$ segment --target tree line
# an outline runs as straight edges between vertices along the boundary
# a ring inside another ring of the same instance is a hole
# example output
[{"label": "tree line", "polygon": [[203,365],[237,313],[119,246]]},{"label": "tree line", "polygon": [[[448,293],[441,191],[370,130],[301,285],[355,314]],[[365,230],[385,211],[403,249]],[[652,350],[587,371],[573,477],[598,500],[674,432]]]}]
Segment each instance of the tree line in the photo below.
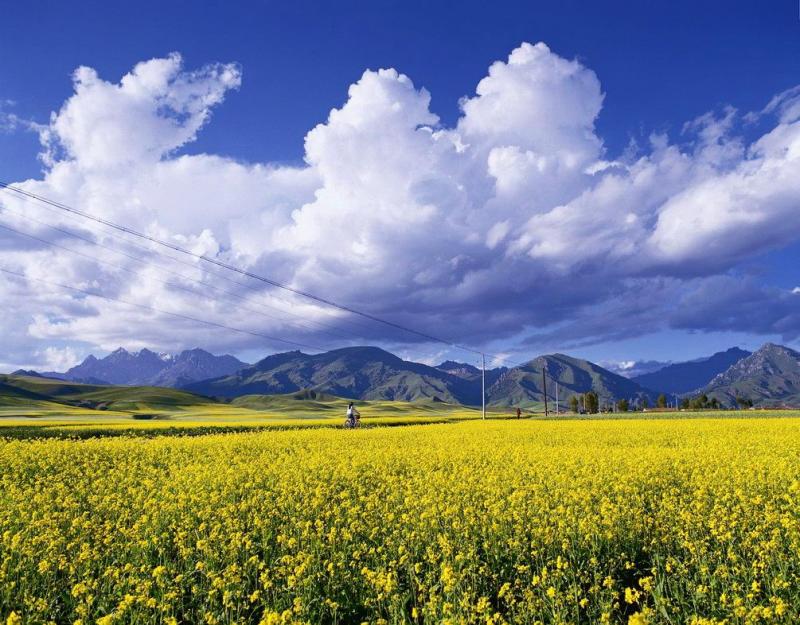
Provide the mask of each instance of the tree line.
[{"label": "tree line", "polygon": [[[635,407],[627,398],[609,402],[602,402],[596,392],[590,391],[579,395],[573,395],[568,399],[570,410],[574,413],[596,414],[600,412],[625,412],[643,410],[650,408],[648,397],[644,397]],[[724,407],[716,397],[709,398],[705,393],[693,398],[683,398],[680,403],[680,408],[684,410],[720,410]],[[736,404],[741,409],[752,408],[754,404],[751,399],[743,397],[736,397]],[[655,404],[656,408],[668,408],[668,401],[666,395],[662,393],[658,396]]]},{"label": "tree line", "polygon": [[[602,403],[601,402],[597,393],[592,391],[578,395],[572,395],[569,400],[569,404],[571,412],[580,413],[595,414],[599,412],[627,412],[632,410],[645,410],[650,407],[648,397],[644,397],[638,406],[633,406],[628,399],[622,399],[614,401]],[[667,399],[666,395],[662,394],[657,397],[656,406],[660,408],[667,408]]]}]

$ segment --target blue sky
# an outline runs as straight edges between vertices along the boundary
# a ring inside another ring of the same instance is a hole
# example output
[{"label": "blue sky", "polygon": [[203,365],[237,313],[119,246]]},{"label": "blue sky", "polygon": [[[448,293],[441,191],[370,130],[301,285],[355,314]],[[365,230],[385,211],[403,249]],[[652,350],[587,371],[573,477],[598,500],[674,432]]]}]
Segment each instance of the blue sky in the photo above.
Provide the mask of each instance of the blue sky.
[{"label": "blue sky", "polygon": [[[241,75],[241,86],[224,86],[224,96],[190,139],[178,139],[162,158],[208,154],[242,163],[301,170],[308,160],[306,134],[349,100],[348,87],[362,79],[365,69],[394,68],[430,94],[429,112],[438,116],[435,127],[455,130],[462,116],[459,99],[472,96],[491,63],[504,60],[523,42],[545,42],[551,53],[596,74],[603,100],[590,124],[603,148],[594,156],[609,161],[623,158],[634,144],[636,154],[653,158],[652,135],[666,135],[669,144],[689,154],[694,138],[684,125],[711,111],[720,118],[728,106],[740,112],[731,132],[747,146],[776,127],[771,119],[745,122],[746,113],[762,111],[772,97],[800,84],[800,25],[797,2],[571,2],[356,2],[84,2],[78,3],[31,2],[10,5],[0,25],[0,98],[6,129],[0,132],[0,156],[4,181],[43,180],[58,194],[50,164],[37,157],[44,150],[39,133],[25,129],[31,122],[41,129],[75,92],[71,75],[79,65],[93,68],[100,79],[115,84],[138,63],[179,52],[185,72],[217,63],[233,63]],[[663,306],[668,294],[721,288],[716,284],[697,285],[697,279],[728,279],[748,286],[739,297],[763,298],[759,289],[789,291],[800,283],[795,268],[800,260],[800,242],[792,233],[745,252],[706,261],[692,254],[666,268],[661,264],[586,280],[614,282],[606,292],[593,294],[588,311],[576,292],[558,294],[560,317],[544,312],[533,314],[534,335],[546,326],[565,326],[545,341],[519,348],[531,331],[519,330],[525,319],[497,320],[481,337],[468,331],[488,313],[466,297],[462,316],[451,310],[387,298],[376,312],[390,316],[395,309],[402,322],[443,333],[457,325],[460,340],[522,357],[555,348],[603,361],[653,358],[661,360],[685,360],[736,344],[751,348],[768,339],[796,343],[795,306],[784,293],[769,292],[780,301],[763,305],[787,310],[771,323],[758,322],[756,313],[720,324],[717,319],[729,305],[710,306],[703,320],[678,309],[665,328],[641,311],[633,323],[613,303],[635,297],[639,304],[652,296],[654,309]],[[540,258],[532,272],[551,262],[553,268],[522,289],[503,277],[507,289],[483,286],[484,300],[520,298],[520,307],[546,307],[531,295],[534,284],[545,282],[551,292],[566,282],[581,282],[590,266],[619,262],[617,254],[587,260],[563,273],[563,264],[534,245]],[[98,312],[97,337],[87,339],[40,329],[0,361],[23,364],[25,351],[43,354],[48,342],[79,355],[109,348],[122,335]],[[309,287],[319,287],[312,278],[303,283],[300,260],[277,266],[284,256],[256,258],[243,254],[256,269],[273,271]],[[329,293],[354,305],[371,306],[370,297],[352,300],[347,287]],[[432,346],[405,345],[408,355],[437,357]],[[230,341],[230,350],[247,355],[270,350]],[[70,154],[69,137],[56,134],[66,160],[81,161],[78,152]],[[163,216],[166,229],[174,236],[196,236]],[[34,311],[25,308],[18,331],[29,334]],[[225,249],[235,244],[212,229],[225,220],[207,223]],[[502,253],[497,247],[495,258],[473,262],[494,267]],[[718,171],[730,171],[738,162],[716,162]],[[398,289],[409,288],[408,276],[397,275]],[[574,197],[599,181],[577,185]],[[129,224],[132,218],[124,212],[112,216]],[[64,311],[51,314],[50,324],[63,319]],[[536,223],[558,228],[554,217]],[[80,184],[90,187],[98,182],[85,177]],[[394,341],[397,337],[373,336],[374,340]],[[526,228],[520,217],[513,229]],[[81,194],[64,200],[80,202]]]},{"label": "blue sky", "polygon": [[[746,111],[760,109],[772,95],[796,84],[800,66],[800,23],[797,2],[780,0],[769,5],[757,1],[657,2],[622,1],[586,2],[570,0],[555,2],[500,2],[488,9],[485,2],[238,2],[235,10],[229,2],[27,2],[10,5],[0,26],[0,79],[4,98],[16,101],[14,113],[44,122],[72,91],[69,76],[78,65],[89,65],[106,77],[121,76],[141,60],[179,50],[190,67],[213,61],[238,61],[245,72],[246,90],[230,98],[189,151],[210,151],[248,160],[293,162],[301,160],[303,135],[344,99],[347,87],[367,68],[395,67],[433,94],[432,108],[445,122],[452,123],[458,115],[458,99],[471,93],[491,60],[501,58],[522,41],[544,41],[565,58],[580,58],[599,75],[607,96],[597,126],[612,153],[623,149],[631,137],[641,139],[654,131],[678,132],[684,122],[725,103]],[[0,143],[0,156],[17,178],[38,173],[36,137],[16,136]]]}]

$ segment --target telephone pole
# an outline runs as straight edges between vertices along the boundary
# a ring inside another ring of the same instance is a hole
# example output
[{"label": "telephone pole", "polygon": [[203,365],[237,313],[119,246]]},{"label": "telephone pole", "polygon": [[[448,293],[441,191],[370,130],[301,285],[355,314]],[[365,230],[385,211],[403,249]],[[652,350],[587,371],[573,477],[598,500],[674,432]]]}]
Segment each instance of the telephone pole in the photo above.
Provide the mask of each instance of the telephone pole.
[{"label": "telephone pole", "polygon": [[557,380],[555,382],[555,394],[556,414],[558,415],[560,414],[559,409],[559,388]]},{"label": "telephone pole", "polygon": [[542,372],[543,384],[544,402],[545,406],[545,416],[548,416],[547,392],[546,381],[546,375],[544,367],[543,368]]},{"label": "telephone pole", "polygon": [[481,352],[482,362],[482,376],[481,380],[482,388],[482,419],[486,420],[486,406],[485,397],[486,399],[485,390],[485,355]]}]

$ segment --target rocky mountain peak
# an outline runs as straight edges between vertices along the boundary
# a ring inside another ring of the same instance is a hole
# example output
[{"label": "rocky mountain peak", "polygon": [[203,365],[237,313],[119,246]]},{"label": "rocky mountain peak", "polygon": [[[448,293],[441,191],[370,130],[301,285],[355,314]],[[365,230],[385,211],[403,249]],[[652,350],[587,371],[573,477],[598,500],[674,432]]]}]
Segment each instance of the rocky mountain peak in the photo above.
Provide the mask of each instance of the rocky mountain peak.
[{"label": "rocky mountain peak", "polygon": [[713,387],[733,384],[745,380],[761,377],[779,377],[791,372],[800,370],[800,353],[788,347],[771,343],[766,343],[756,351],[735,363],[728,369],[713,378],[708,386]]}]

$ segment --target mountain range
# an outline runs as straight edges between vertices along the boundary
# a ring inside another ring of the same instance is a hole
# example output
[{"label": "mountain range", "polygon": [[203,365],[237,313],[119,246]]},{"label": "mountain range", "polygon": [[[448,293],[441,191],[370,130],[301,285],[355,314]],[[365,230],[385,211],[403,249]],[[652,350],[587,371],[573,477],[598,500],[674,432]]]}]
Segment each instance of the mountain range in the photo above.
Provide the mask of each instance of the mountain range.
[{"label": "mountain range", "polygon": [[544,381],[542,371],[546,372],[547,384],[546,393],[549,401],[555,401],[557,391],[559,399],[565,403],[570,396],[584,393],[591,390],[597,393],[601,402],[610,402],[617,399],[640,400],[646,397],[652,404],[658,394],[643,387],[635,382],[588,361],[561,354],[538,356],[523,366],[513,368],[503,372],[497,381],[487,389],[487,401],[492,406],[527,406],[543,402],[545,397]]},{"label": "mountain range", "polygon": [[785,405],[796,406],[800,405],[800,353],[787,347],[771,343],[767,343],[755,352],[735,363],[725,371],[715,376],[702,391],[709,397],[715,397],[724,405],[734,405],[737,398],[745,398],[753,401],[756,405],[763,406]]},{"label": "mountain range", "polygon": [[247,394],[284,394],[306,389],[320,390],[337,396],[355,399],[382,399],[406,401],[432,399],[444,402],[472,405],[480,403],[480,373],[476,379],[467,364],[456,367],[454,372],[408,361],[377,347],[350,347],[313,355],[295,351],[268,356],[257,363],[229,375],[185,385],[186,390],[204,395],[229,398]]},{"label": "mountain range", "polygon": [[[284,394],[306,389],[322,391],[343,397],[366,400],[382,399],[412,401],[427,399],[469,405],[480,405],[481,371],[470,364],[447,361],[435,367],[407,361],[377,347],[355,347],[336,350],[317,355],[310,355],[297,351],[273,355],[230,375],[184,385],[185,390],[208,396],[231,398],[247,394]],[[560,387],[559,396],[565,403],[570,395],[595,390],[603,402],[624,397],[630,399],[645,397],[654,398],[656,394],[634,382],[587,361],[559,354],[538,357],[522,367],[489,369],[486,373],[487,404],[499,407],[531,407],[543,403],[545,394],[542,383],[542,368],[546,369],[551,385],[547,390],[548,401],[554,401],[557,381]]]},{"label": "mountain range", "polygon": [[[416,401],[429,400],[470,405],[480,404],[481,371],[473,365],[450,360],[434,366],[408,361],[377,347],[350,347],[313,355],[297,351],[273,354],[250,366],[232,356],[216,356],[201,349],[188,350],[176,355],[160,354],[146,349],[130,352],[120,348],[102,359],[91,356],[65,373],[21,371],[15,373],[94,384],[141,385],[178,388],[197,394],[226,400],[246,395],[275,395],[311,390],[350,399]],[[594,390],[602,403],[624,398],[633,403],[646,399],[653,405],[659,393],[688,397],[703,394],[717,398],[724,406],[734,406],[738,398],[747,398],[759,405],[800,404],[800,353],[789,348],[768,343],[754,353],[734,348],[689,362],[669,364],[656,371],[628,378],[588,361],[561,354],[543,355],[514,368],[499,367],[487,370],[485,375],[487,404],[497,407],[541,407],[545,397],[541,371],[547,374],[547,400],[554,403],[557,390],[559,400],[565,405],[571,396]]]},{"label": "mountain range", "polygon": [[698,390],[708,385],[714,377],[726,371],[733,365],[752,353],[734,346],[726,351],[716,353],[709,357],[681,363],[670,364],[655,371],[631,377],[631,379],[642,386],[671,394],[683,394]]},{"label": "mountain range", "polygon": [[91,384],[140,385],[168,387],[178,388],[194,381],[230,374],[247,365],[231,355],[217,356],[199,348],[183,351],[176,355],[163,353],[159,354],[147,349],[133,352],[120,348],[100,360],[91,354],[84,361],[62,373],[56,372],[38,372],[20,370],[14,373],[39,376]]}]

